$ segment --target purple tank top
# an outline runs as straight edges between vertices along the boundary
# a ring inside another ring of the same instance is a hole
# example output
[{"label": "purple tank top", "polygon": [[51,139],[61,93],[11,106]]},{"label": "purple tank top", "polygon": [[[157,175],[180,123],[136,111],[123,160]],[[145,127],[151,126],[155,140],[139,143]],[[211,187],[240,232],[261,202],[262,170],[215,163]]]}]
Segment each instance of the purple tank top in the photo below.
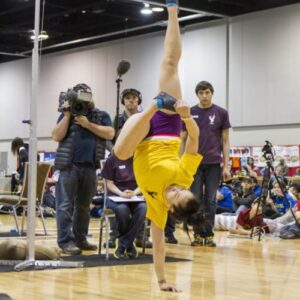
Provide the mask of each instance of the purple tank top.
[{"label": "purple tank top", "polygon": [[155,113],[150,122],[150,129],[148,134],[147,137],[157,135],[180,136],[180,134],[182,127],[182,122],[179,115],[177,114],[168,114],[161,111],[159,111]]}]

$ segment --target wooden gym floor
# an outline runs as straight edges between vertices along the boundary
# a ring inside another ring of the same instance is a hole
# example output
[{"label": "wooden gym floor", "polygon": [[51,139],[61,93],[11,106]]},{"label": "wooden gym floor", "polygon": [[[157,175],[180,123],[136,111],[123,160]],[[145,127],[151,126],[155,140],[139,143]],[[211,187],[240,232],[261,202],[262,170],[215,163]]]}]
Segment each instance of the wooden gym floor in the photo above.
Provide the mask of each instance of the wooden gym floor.
[{"label": "wooden gym floor", "polygon": [[[181,229],[176,229],[176,236],[179,241],[179,245],[166,245],[167,255],[191,259],[191,262],[166,263],[168,281],[175,283],[183,292],[179,294],[160,292],[158,289],[152,265],[141,265],[85,268],[81,269],[64,269],[0,273],[0,291],[9,294],[14,300],[28,299],[32,300],[51,299],[61,300],[66,299],[74,300],[115,299],[146,300],[150,299],[233,300],[237,299],[270,300],[300,299],[299,281],[300,277],[300,240],[293,240],[285,241],[278,238],[265,238],[261,241],[236,238],[228,238],[228,232],[216,232],[217,248],[191,247],[188,239]],[[56,246],[55,219],[46,219],[49,237],[37,238],[36,242]],[[1,231],[9,230],[14,226],[12,216],[0,215],[0,225]],[[91,218],[90,229],[91,236],[90,241],[97,243],[99,236],[98,232],[99,220]],[[38,231],[41,231],[41,222],[37,219]]]}]

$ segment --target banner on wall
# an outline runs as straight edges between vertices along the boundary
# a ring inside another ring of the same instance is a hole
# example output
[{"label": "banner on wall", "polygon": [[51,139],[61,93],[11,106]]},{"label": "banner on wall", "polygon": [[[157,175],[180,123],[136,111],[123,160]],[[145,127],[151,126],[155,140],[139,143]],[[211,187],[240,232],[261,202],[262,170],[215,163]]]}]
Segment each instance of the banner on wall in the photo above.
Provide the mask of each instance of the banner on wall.
[{"label": "banner on wall", "polygon": [[[299,155],[299,146],[274,146],[275,153],[274,162],[274,166],[276,166],[282,158],[284,159],[288,167],[298,167],[300,166]],[[255,165],[259,167],[265,167],[265,159],[262,152],[262,147],[252,147],[252,155],[254,159]]]},{"label": "banner on wall", "polygon": [[249,157],[251,154],[251,148],[249,147],[231,147],[230,150],[230,157]]}]

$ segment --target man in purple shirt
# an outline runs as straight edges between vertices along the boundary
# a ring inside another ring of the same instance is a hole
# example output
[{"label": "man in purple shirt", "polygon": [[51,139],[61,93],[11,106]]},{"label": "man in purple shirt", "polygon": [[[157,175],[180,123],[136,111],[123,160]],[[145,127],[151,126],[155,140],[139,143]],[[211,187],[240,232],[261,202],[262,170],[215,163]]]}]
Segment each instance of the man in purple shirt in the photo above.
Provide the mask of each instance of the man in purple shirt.
[{"label": "man in purple shirt", "polygon": [[[228,114],[226,110],[212,103],[212,98],[214,91],[213,85],[206,81],[202,81],[197,84],[195,91],[200,103],[191,108],[191,114],[200,129],[198,153],[202,155],[203,159],[195,175],[193,183],[190,190],[199,197],[200,203],[200,208],[198,222],[193,225],[194,235],[193,247],[199,245],[204,246],[215,247],[216,245],[213,239],[214,235],[213,231],[216,208],[216,193],[222,173],[224,179],[230,177],[229,158],[229,151],[230,147],[229,140],[229,128],[231,127]],[[182,140],[184,146],[187,134],[185,126],[183,123]]]}]

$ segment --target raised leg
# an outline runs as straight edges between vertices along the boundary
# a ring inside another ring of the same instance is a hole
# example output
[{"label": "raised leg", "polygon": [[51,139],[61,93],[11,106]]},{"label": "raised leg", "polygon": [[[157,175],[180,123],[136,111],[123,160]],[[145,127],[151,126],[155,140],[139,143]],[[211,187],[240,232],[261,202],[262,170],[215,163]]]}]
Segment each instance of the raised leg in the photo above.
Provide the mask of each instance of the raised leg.
[{"label": "raised leg", "polygon": [[[168,11],[169,17],[166,35],[164,45],[164,50],[162,63],[160,69],[159,90],[167,93],[177,99],[182,99],[181,90],[178,73],[178,64],[181,54],[181,40],[177,14],[178,6],[169,6]],[[148,134],[150,127],[150,121],[153,116],[158,110],[157,104],[153,102],[150,107],[143,111],[130,117],[126,122],[116,142],[114,149],[114,153],[119,159],[124,160],[130,158],[138,145],[146,136]]]},{"label": "raised leg", "polygon": [[117,140],[114,149],[113,147],[114,153],[119,159],[124,160],[129,159],[132,155],[138,145],[146,136],[149,131],[150,127],[150,121],[153,116],[158,109],[155,103],[153,103],[147,109],[140,113],[135,114],[128,119],[124,125]]},{"label": "raised leg", "polygon": [[181,55],[181,40],[180,29],[178,19],[178,6],[168,6],[168,14],[169,16],[167,29],[164,44],[163,60],[160,69],[159,87],[160,91],[166,92],[178,100],[182,100],[182,95],[180,83],[178,73],[178,65]]}]

